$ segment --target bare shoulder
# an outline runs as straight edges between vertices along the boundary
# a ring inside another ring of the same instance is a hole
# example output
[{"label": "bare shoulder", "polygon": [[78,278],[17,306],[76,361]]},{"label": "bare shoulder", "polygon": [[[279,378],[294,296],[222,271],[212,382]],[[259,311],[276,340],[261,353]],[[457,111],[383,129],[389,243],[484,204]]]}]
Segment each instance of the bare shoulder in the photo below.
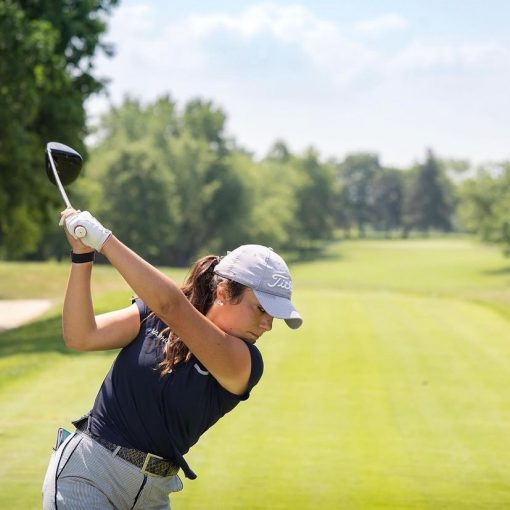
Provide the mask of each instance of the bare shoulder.
[{"label": "bare shoulder", "polygon": [[179,310],[172,310],[171,314],[161,316],[162,320],[169,325],[190,350],[225,389],[235,394],[243,394],[246,390],[248,384],[251,368],[251,357],[249,349],[243,340],[226,332],[221,329],[207,317],[194,308],[192,304],[184,298],[179,304]]}]

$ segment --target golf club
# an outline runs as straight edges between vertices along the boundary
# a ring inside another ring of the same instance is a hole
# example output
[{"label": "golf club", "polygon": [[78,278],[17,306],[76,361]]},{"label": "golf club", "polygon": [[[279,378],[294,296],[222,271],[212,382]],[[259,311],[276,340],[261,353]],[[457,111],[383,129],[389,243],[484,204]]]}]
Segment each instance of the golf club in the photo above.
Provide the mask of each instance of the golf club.
[{"label": "golf club", "polygon": [[[58,142],[49,142],[46,147],[46,172],[49,179],[53,184],[57,186],[64,201],[67,208],[73,208],[65,191],[64,186],[74,182],[78,176],[81,170],[83,162],[81,155],[76,151],[70,147]],[[87,234],[86,229],[82,226],[77,226],[74,231],[75,237],[82,238]]]}]

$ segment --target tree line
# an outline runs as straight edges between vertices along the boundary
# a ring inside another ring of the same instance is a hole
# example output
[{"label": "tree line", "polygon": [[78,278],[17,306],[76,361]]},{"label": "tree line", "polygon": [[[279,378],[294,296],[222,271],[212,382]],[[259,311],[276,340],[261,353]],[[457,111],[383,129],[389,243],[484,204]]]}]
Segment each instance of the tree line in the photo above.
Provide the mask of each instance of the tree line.
[{"label": "tree line", "polygon": [[48,140],[66,140],[80,152],[85,153],[84,139],[87,131],[84,103],[87,98],[103,89],[105,84],[94,75],[94,57],[99,53],[112,54],[112,48],[101,38],[106,28],[106,19],[118,0],[71,1],[65,0],[0,0],[0,258],[19,258],[38,251],[42,227],[50,222],[58,202],[53,189],[48,187],[44,169],[44,147]]},{"label": "tree line", "polygon": [[[508,165],[500,165],[500,173],[481,170],[477,176],[456,185],[449,175],[453,163],[439,159],[430,149],[422,162],[406,169],[388,168],[381,164],[376,154],[364,153],[350,154],[341,161],[322,158],[312,147],[300,154],[293,154],[283,140],[275,142],[264,158],[257,159],[225,134],[226,113],[210,101],[195,99],[180,107],[168,95],[147,104],[127,97],[119,107],[113,107],[100,120],[84,175],[68,190],[73,202],[81,209],[89,209],[140,255],[158,264],[184,265],[205,252],[220,254],[243,242],[261,243],[289,253],[310,254],[340,233],[343,237],[390,236],[406,237],[415,232],[426,235],[430,232],[468,231],[478,233],[487,241],[509,242],[510,230],[504,217],[508,212],[508,191],[510,184]],[[56,209],[51,224],[41,228],[36,250],[27,249],[25,258],[57,258],[66,252],[65,240],[56,226]]]},{"label": "tree line", "polygon": [[44,169],[44,147],[48,140],[60,141],[81,151],[87,162],[83,175],[68,191],[74,205],[92,211],[122,239],[143,256],[158,264],[183,265],[206,251],[220,254],[239,244],[249,242],[265,244],[289,253],[310,254],[339,234],[345,237],[427,235],[431,232],[471,232],[486,241],[500,243],[510,252],[510,162],[484,165],[468,178],[468,163],[442,160],[429,149],[422,160],[408,168],[384,167],[376,153],[362,152],[348,155],[342,160],[323,157],[312,147],[296,155],[283,140],[276,141],[263,158],[256,158],[225,133],[227,114],[213,102],[198,98],[180,106],[168,95],[146,104],[130,97],[104,114],[94,134],[94,144],[84,145],[87,128],[84,101],[105,88],[105,83],[94,75],[94,59],[100,51],[110,55],[113,49],[103,41],[107,17],[117,0],[71,3],[40,0],[32,2],[4,0],[0,7],[0,258],[24,260],[60,258],[69,250],[56,222],[62,205],[58,191],[47,181]]}]

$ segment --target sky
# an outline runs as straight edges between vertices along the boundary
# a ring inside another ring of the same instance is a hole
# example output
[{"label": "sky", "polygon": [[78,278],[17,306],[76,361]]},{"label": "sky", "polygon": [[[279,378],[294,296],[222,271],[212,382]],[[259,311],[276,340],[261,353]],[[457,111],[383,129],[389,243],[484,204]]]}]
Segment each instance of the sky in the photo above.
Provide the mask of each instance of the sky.
[{"label": "sky", "polygon": [[228,115],[227,134],[257,157],[263,157],[277,140],[284,140],[292,152],[300,153],[313,146],[323,158],[342,160],[348,154],[362,151],[378,154],[383,165],[404,168],[424,159],[428,147],[442,158],[468,160],[474,165],[510,159],[510,29],[510,0],[356,0],[273,1],[231,0],[204,1],[122,0],[110,18],[106,41],[115,45],[114,58],[97,57],[96,75],[109,79],[109,97],[95,97],[86,103],[91,123],[112,104],[119,105],[127,94],[146,103],[168,93],[182,109],[187,100],[198,97],[211,101]]}]

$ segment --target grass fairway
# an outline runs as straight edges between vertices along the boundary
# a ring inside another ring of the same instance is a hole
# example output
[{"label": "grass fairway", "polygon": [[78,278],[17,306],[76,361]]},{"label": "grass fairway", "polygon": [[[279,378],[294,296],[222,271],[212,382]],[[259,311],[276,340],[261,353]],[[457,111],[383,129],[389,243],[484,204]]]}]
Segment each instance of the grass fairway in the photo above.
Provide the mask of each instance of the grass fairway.
[{"label": "grass fairway", "polygon": [[[277,323],[272,334],[260,341],[266,367],[265,375],[249,401],[218,423],[186,457],[199,476],[196,481],[185,481],[185,490],[171,497],[174,510],[210,509],[223,510],[279,509],[498,510],[510,508],[510,391],[510,264],[496,250],[463,240],[431,240],[427,241],[352,242],[333,245],[324,260],[295,266],[296,300],[306,324],[296,333]],[[58,308],[37,323],[0,335],[0,448],[4,455],[0,468],[0,508],[40,508],[40,486],[56,428],[88,409],[112,359],[112,353],[74,354],[61,347]],[[116,306],[126,300],[126,291],[111,292],[107,269],[103,268],[100,307]]]}]

